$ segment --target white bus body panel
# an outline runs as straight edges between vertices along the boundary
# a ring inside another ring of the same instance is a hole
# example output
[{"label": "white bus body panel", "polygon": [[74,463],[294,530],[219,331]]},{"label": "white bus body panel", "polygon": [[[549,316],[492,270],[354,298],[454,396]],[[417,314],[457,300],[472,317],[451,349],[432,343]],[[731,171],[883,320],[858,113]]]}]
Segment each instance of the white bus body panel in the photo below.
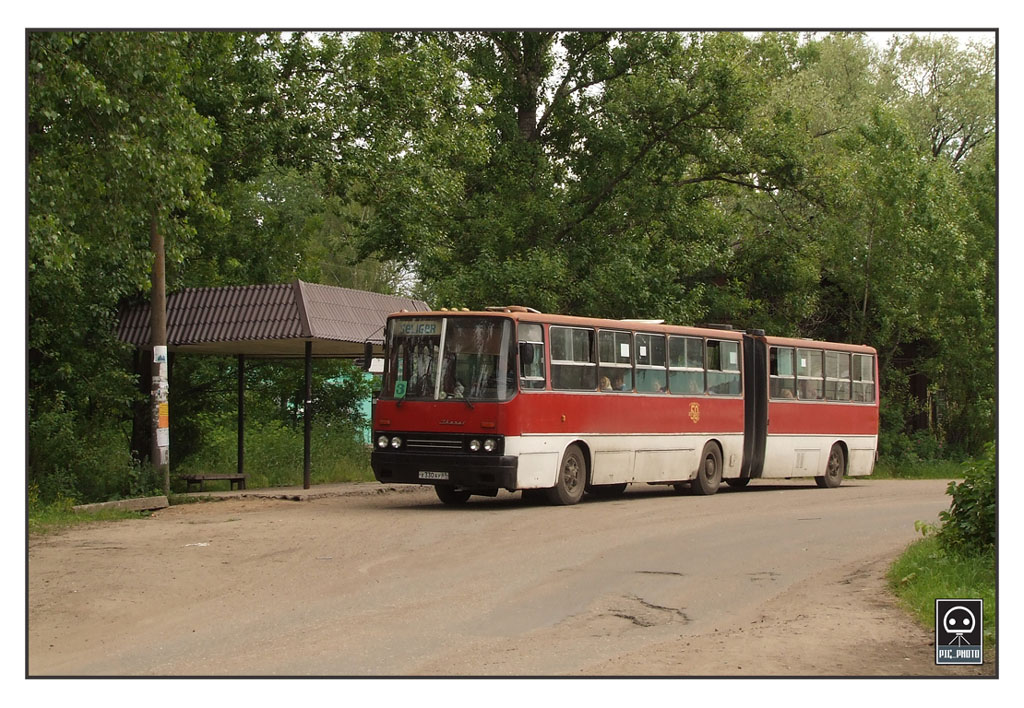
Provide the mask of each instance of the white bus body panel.
[{"label": "white bus body panel", "polygon": [[765,448],[765,459],[762,478],[774,478],[824,476],[831,447],[837,442],[845,443],[849,451],[847,463],[847,476],[863,476],[872,474],[877,444],[877,436],[851,436],[837,437],[833,435],[768,435]]},{"label": "white bus body panel", "polygon": [[564,453],[570,444],[581,442],[590,452],[591,484],[674,482],[691,479],[696,476],[700,453],[707,441],[716,440],[722,446],[724,477],[739,477],[742,457],[743,439],[741,434],[729,433],[718,435],[678,435],[645,434],[639,435],[593,434],[526,435],[505,438],[505,454],[518,456],[517,483],[520,489],[547,488],[555,485]]}]

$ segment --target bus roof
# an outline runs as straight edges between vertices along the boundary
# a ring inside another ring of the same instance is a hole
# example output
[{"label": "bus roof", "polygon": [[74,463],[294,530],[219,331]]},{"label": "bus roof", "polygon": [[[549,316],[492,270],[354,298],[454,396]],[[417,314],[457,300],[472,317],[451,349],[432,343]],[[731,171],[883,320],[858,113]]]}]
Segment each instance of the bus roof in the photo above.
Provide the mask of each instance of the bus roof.
[{"label": "bus roof", "polygon": [[[393,313],[388,317],[500,317],[522,322],[532,322],[568,326],[593,327],[597,328],[696,336],[730,340],[741,340],[744,330],[663,324],[634,320],[620,320],[604,318],[595,318],[543,313],[517,307],[482,311],[451,310],[405,311]],[[875,354],[876,350],[869,346],[830,342],[799,338],[764,336],[766,343],[770,345],[802,348],[815,347],[860,353]]]},{"label": "bus roof", "polygon": [[779,346],[799,348],[825,348],[833,350],[855,352],[853,353],[876,354],[876,350],[871,346],[831,342],[801,338],[794,338],[765,336],[766,343],[772,346]]},{"label": "bus roof", "polygon": [[565,326],[594,327],[604,329],[623,330],[709,337],[720,339],[741,340],[743,332],[739,330],[692,327],[649,323],[632,320],[621,320],[583,317],[535,312],[517,311],[442,311],[403,312],[393,313],[389,317],[438,317],[443,316],[466,317],[500,317],[522,322],[533,322]]}]

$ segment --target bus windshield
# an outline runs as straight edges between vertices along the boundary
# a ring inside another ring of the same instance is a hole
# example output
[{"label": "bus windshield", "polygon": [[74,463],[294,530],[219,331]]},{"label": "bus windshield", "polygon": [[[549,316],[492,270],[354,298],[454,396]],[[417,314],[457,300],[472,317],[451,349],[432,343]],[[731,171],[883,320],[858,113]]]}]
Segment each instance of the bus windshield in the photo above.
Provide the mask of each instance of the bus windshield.
[{"label": "bus windshield", "polygon": [[388,329],[388,364],[382,391],[382,397],[403,400],[436,400],[459,399],[469,401],[501,401],[510,399],[516,391],[515,349],[511,320],[504,318],[446,317],[391,318]]}]

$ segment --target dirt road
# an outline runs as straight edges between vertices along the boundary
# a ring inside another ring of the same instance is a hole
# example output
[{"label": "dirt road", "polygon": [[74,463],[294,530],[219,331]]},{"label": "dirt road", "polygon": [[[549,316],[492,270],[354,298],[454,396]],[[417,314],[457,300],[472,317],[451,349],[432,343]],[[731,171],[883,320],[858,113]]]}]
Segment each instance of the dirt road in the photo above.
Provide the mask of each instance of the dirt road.
[{"label": "dirt road", "polygon": [[630,489],[623,498],[559,508],[525,504],[509,493],[456,508],[440,506],[430,489],[295,501],[246,499],[176,506],[144,519],[79,527],[57,536],[33,537],[29,544],[28,675],[514,675],[788,675],[991,675],[995,667],[935,667],[931,634],[915,625],[887,596],[883,576],[888,563],[915,537],[914,520],[933,521],[948,504],[944,481],[864,480],[826,491],[808,483],[754,483],[745,490],[725,490],[712,497],[681,497],[661,488]]}]

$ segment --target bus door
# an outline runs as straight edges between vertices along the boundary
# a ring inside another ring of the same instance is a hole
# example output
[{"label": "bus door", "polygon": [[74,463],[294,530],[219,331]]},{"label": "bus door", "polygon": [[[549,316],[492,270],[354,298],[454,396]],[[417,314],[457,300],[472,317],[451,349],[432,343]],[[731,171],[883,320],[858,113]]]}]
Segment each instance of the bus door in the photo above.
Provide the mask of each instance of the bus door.
[{"label": "bus door", "polygon": [[744,383],[744,449],[741,470],[741,478],[760,478],[764,466],[767,426],[768,403],[767,346],[762,332],[754,330],[753,334],[743,333]]}]

